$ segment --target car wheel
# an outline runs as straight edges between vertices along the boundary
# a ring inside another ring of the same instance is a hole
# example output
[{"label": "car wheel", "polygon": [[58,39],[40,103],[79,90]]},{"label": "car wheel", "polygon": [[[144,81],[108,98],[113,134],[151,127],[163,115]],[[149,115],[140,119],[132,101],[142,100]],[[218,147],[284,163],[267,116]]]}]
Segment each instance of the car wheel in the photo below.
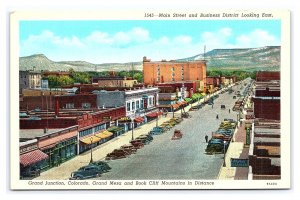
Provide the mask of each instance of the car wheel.
[{"label": "car wheel", "polygon": [[76,176],[76,180],[81,180],[81,177],[78,176],[77,178]]}]

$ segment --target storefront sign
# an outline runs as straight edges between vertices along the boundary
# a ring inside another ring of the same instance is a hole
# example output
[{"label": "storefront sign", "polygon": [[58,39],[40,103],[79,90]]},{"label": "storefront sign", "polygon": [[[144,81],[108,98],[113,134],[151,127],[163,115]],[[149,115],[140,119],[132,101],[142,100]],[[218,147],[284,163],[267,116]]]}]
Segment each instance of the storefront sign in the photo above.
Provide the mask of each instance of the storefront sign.
[{"label": "storefront sign", "polygon": [[110,116],[103,116],[103,120],[108,121],[109,121],[113,118]]},{"label": "storefront sign", "polygon": [[249,160],[247,159],[239,159],[231,158],[231,167],[248,167],[249,165]]}]

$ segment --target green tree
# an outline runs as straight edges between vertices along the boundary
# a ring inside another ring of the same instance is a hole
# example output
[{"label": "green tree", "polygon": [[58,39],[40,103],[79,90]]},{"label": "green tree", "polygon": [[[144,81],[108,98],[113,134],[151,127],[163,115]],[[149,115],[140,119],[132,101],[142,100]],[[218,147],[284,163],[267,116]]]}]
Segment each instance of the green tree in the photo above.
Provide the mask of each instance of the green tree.
[{"label": "green tree", "polygon": [[133,76],[133,79],[135,79],[140,83],[144,82],[143,81],[143,74],[139,72],[137,74],[136,72]]},{"label": "green tree", "polygon": [[58,83],[60,87],[74,84],[74,81],[71,77],[67,76],[61,76],[57,78]]}]

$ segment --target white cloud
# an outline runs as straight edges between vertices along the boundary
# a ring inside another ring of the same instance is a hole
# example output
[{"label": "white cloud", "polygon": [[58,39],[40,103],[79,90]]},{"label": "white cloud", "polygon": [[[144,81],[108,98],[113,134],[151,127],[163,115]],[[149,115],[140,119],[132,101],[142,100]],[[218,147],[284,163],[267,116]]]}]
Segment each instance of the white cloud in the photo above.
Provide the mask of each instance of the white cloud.
[{"label": "white cloud", "polygon": [[24,56],[39,53],[43,53],[47,56],[51,55],[51,58],[57,61],[62,60],[83,60],[95,63],[116,62],[120,62],[141,61],[144,55],[154,60],[168,59],[166,60],[189,57],[203,52],[204,45],[206,45],[206,52],[216,48],[242,48],[259,47],[269,45],[280,45],[280,40],[265,30],[257,29],[250,32],[238,35],[231,28],[225,27],[215,31],[199,33],[198,39],[189,35],[161,36],[156,38],[152,38],[148,30],[140,27],[135,27],[130,30],[111,33],[96,30],[81,38],[75,36],[63,37],[47,30],[43,31],[39,34],[35,35],[31,35],[25,40],[21,42],[21,55]]},{"label": "white cloud", "polygon": [[236,46],[249,47],[260,47],[265,46],[280,45],[280,43],[279,38],[277,38],[266,31],[264,30],[259,29],[255,29],[255,30],[247,34],[245,34],[241,35],[236,38]]}]

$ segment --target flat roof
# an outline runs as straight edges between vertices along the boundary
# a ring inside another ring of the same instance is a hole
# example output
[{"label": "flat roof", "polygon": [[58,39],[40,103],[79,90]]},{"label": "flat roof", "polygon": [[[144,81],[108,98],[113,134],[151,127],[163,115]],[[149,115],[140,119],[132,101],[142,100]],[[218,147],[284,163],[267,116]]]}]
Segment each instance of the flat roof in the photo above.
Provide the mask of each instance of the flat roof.
[{"label": "flat roof", "polygon": [[47,133],[44,133],[44,129],[20,129],[19,134],[19,138],[22,139],[30,139],[46,135],[57,132],[66,128],[61,128],[59,129],[48,129]]},{"label": "flat roof", "polygon": [[279,138],[265,137],[254,137],[254,143],[264,142],[273,143],[280,143],[281,139]]}]

